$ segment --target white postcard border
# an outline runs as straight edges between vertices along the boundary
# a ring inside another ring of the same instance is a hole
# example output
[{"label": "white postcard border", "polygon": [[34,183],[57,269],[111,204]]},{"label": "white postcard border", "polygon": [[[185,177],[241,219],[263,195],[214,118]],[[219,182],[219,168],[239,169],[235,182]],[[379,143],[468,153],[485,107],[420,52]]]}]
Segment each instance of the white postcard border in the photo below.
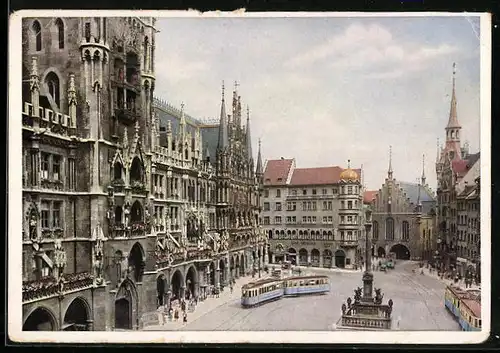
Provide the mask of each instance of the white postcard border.
[{"label": "white postcard border", "polygon": [[482,331],[478,332],[434,331],[394,331],[388,332],[354,331],[260,331],[256,332],[242,331],[159,331],[109,332],[105,331],[81,332],[28,332],[22,331],[22,274],[20,270],[22,264],[22,243],[19,228],[22,224],[22,180],[19,175],[22,170],[22,127],[20,115],[22,108],[21,85],[22,73],[20,56],[22,52],[21,25],[23,17],[88,16],[113,17],[137,16],[138,10],[84,10],[21,10],[13,14],[9,20],[9,102],[8,179],[8,258],[9,262],[8,283],[8,333],[11,340],[17,342],[62,343],[222,343],[374,343],[401,344],[455,344],[480,343],[488,338],[491,325],[491,208],[491,134],[491,15],[484,13],[439,13],[435,12],[409,13],[361,13],[355,12],[333,13],[284,12],[254,13],[245,13],[243,9],[232,12],[221,12],[217,11],[201,13],[197,11],[141,11],[141,16],[164,17],[267,17],[271,18],[282,17],[414,17],[435,16],[439,17],[460,16],[480,17],[480,25],[481,129],[481,223]]}]

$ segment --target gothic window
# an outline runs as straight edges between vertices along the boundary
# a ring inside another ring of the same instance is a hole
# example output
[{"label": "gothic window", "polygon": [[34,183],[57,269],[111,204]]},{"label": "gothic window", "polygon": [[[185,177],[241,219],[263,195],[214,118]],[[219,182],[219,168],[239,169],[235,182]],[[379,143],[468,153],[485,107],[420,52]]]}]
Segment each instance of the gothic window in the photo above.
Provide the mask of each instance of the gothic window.
[{"label": "gothic window", "polygon": [[61,19],[59,18],[55,21],[55,25],[57,29],[58,39],[58,45],[59,49],[63,49],[65,44],[64,39],[64,25]]},{"label": "gothic window", "polygon": [[41,51],[42,49],[42,41],[41,26],[39,22],[38,21],[34,21],[32,25],[32,31],[34,36],[35,42],[35,47],[36,51]]},{"label": "gothic window", "polygon": [[52,158],[52,176],[53,180],[57,181],[60,180],[61,176],[60,177],[61,165],[61,157],[56,155],[53,155]]},{"label": "gothic window", "polygon": [[53,72],[51,72],[47,74],[45,81],[47,85],[48,89],[48,92],[54,102],[59,108],[60,104],[60,82],[58,76]]},{"label": "gothic window", "polygon": [[114,165],[113,169],[114,174],[114,178],[115,180],[119,180],[122,179],[122,167],[121,163],[117,162]]},{"label": "gothic window", "polygon": [[122,208],[121,206],[117,206],[115,210],[115,223],[120,224],[122,223]]},{"label": "gothic window", "polygon": [[44,179],[48,179],[49,177],[49,169],[50,159],[50,155],[46,153],[42,153],[41,156],[41,178]]},{"label": "gothic window", "polygon": [[52,214],[52,227],[55,228],[61,228],[61,203],[60,201],[55,201],[54,203],[53,201]]},{"label": "gothic window", "polygon": [[393,218],[387,218],[386,221],[386,240],[394,240],[394,222]]},{"label": "gothic window", "polygon": [[144,68],[146,69],[147,62],[148,50],[149,43],[148,42],[148,37],[145,37],[144,42]]},{"label": "gothic window", "polygon": [[86,22],[85,24],[84,31],[84,36],[87,42],[90,42],[91,30],[91,26],[90,22]]},{"label": "gothic window", "polygon": [[131,181],[135,181],[142,182],[143,174],[142,168],[142,164],[139,158],[135,157],[133,160],[130,172],[130,177]]},{"label": "gothic window", "polygon": [[42,201],[41,206],[41,224],[42,228],[46,229],[50,228],[50,216],[49,214],[50,210],[50,206],[49,202],[45,201]]},{"label": "gothic window", "polygon": [[141,204],[140,205],[139,201],[136,201],[132,206],[130,214],[132,223],[142,222],[143,220],[143,215],[142,217],[143,212]]},{"label": "gothic window", "polygon": [[402,240],[407,241],[409,238],[409,223],[407,221],[403,221],[402,224]]}]

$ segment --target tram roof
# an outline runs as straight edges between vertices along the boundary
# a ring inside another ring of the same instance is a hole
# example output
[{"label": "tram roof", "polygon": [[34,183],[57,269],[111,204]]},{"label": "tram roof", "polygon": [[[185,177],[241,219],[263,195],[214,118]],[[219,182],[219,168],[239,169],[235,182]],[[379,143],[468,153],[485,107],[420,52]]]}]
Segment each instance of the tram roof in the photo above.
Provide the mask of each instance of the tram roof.
[{"label": "tram roof", "polygon": [[474,317],[479,318],[481,317],[481,305],[479,301],[472,299],[463,299],[462,302],[471,312]]},{"label": "tram roof", "polygon": [[267,279],[263,279],[252,282],[246,284],[241,288],[246,289],[252,289],[259,286],[275,282],[281,282],[281,280],[277,280],[276,278],[265,278]]},{"label": "tram roof", "polygon": [[286,280],[302,280],[309,279],[324,278],[328,278],[328,276],[324,275],[317,275],[313,276],[297,276],[287,277]]}]

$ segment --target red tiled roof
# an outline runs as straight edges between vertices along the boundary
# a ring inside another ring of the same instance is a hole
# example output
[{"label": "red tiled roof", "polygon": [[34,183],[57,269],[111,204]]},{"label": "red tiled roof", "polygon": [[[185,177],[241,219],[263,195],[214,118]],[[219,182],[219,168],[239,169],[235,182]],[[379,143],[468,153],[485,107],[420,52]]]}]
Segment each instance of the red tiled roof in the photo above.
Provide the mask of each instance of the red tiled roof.
[{"label": "red tiled roof", "polygon": [[[336,166],[330,167],[306,168],[298,168],[294,170],[291,180],[290,185],[323,185],[334,184],[338,183],[340,179],[340,175],[344,170],[343,168]],[[359,169],[354,169],[354,171],[360,175],[362,171]]]},{"label": "red tiled roof", "polygon": [[466,160],[455,160],[453,161],[452,162],[452,170],[456,173],[460,175],[464,175],[468,170],[468,161]]},{"label": "red tiled roof", "polygon": [[265,168],[264,175],[264,185],[283,185],[286,183],[288,175],[293,163],[293,159],[281,159],[277,160],[268,160]]},{"label": "red tiled roof", "polygon": [[374,190],[368,190],[364,192],[363,199],[364,203],[366,203],[368,204],[373,202],[376,196],[378,191]]},{"label": "red tiled roof", "polygon": [[481,306],[480,302],[476,300],[466,299],[462,299],[462,302],[469,308],[472,313],[472,315],[476,317],[477,318],[481,318]]}]

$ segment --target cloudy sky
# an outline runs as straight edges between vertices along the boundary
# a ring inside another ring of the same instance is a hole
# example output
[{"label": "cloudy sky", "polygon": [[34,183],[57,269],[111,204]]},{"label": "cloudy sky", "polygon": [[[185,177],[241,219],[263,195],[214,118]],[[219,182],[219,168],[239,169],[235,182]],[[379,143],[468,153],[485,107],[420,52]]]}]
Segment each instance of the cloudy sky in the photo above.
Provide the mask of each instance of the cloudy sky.
[{"label": "cloudy sky", "polygon": [[462,125],[462,141],[469,141],[472,153],[479,150],[479,56],[479,18],[451,17],[377,17],[322,17],[318,18],[162,18],[157,23],[159,31],[156,38],[156,95],[176,106],[184,102],[186,113],[198,118],[219,117],[222,79],[226,84],[226,97],[233,89],[235,79],[241,84],[238,88],[244,104],[250,107],[254,153],[257,154],[258,138],[262,139],[263,159],[295,158],[298,167],[309,167],[335,165],[346,166],[348,158],[356,168],[363,164],[366,187],[378,190],[387,174],[389,145],[392,145],[394,174],[396,179],[414,182],[422,173],[422,154],[426,156],[425,169],[428,183],[434,189],[436,185],[434,167],[437,139],[444,140],[444,129],[449,115],[453,61],[457,66],[456,77],[459,121]]}]

